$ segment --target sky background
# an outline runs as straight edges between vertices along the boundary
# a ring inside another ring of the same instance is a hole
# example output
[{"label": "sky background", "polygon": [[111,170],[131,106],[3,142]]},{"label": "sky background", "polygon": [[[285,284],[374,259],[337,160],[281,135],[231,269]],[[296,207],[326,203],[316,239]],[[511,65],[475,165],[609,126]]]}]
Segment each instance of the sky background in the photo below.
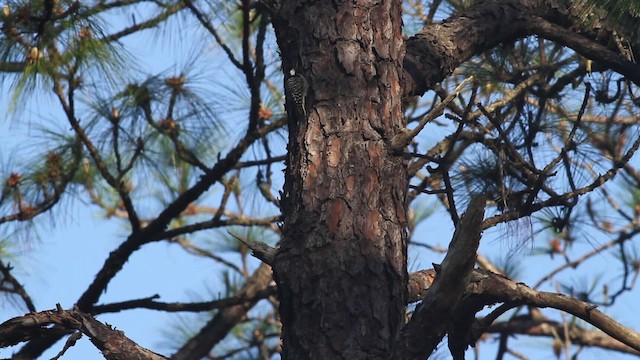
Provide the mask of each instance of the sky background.
[{"label": "sky background", "polygon": [[[102,266],[109,252],[115,249],[127,236],[128,229],[119,220],[105,220],[104,213],[81,197],[75,200],[62,202],[52,215],[43,215],[36,222],[34,229],[10,240],[12,257],[8,260],[15,267],[14,274],[25,286],[39,311],[55,308],[56,303],[67,309],[71,308]],[[158,242],[146,245],[132,256],[101,298],[99,304],[143,298],[158,294],[161,301],[172,302],[180,301],[209,300],[221,293],[219,266],[209,260],[192,256],[176,245]],[[20,115],[0,115],[0,163],[4,166],[25,161],[31,151],[40,146],[40,126],[55,124],[61,129],[68,128],[60,112],[60,107],[47,96],[38,95],[31,98]],[[135,58],[137,68],[153,72],[167,71],[174,72],[173,63],[186,64],[202,44],[188,21],[162,30],[160,36],[168,35],[169,42],[159,41],[158,33],[124,39],[124,43]],[[521,240],[528,236],[527,230],[518,232],[504,226],[486,232],[481,243],[481,253],[492,258],[508,257],[522,265],[521,281],[532,285],[544,274],[562,263],[562,259],[532,254],[537,245],[549,240],[545,234],[535,234],[533,242]],[[98,320],[111,324],[140,345],[169,356],[173,351],[168,345],[171,340],[175,315],[151,310],[130,310],[122,313],[98,315]],[[435,214],[418,227],[414,240],[446,247],[454,230],[443,209],[439,207]],[[635,290],[622,296],[617,304],[606,312],[622,323],[640,330],[640,297]],[[615,258],[608,254],[599,255],[579,268],[579,272],[568,272],[557,277],[569,282],[580,282],[582,273],[585,279],[601,273],[605,279],[619,279],[619,274],[607,272]],[[521,337],[520,346],[513,346],[532,359],[553,359],[551,340]],[[220,84],[231,70],[219,61],[221,52],[209,43],[205,52],[211,67],[203,76],[211,76],[211,82]],[[411,246],[409,256],[410,270],[431,268],[431,263],[441,263],[442,256]],[[62,359],[99,359],[103,357],[84,336]],[[0,297],[0,321],[25,314],[24,306]],[[481,359],[495,359],[495,342],[482,343]],[[9,83],[4,83],[0,105],[0,114],[8,114]],[[583,350],[580,359],[599,359],[609,353],[599,350]],[[585,236],[576,246],[588,249],[598,245],[600,240],[592,236]],[[63,341],[48,350],[41,358],[51,358],[62,349]],[[189,322],[206,321],[208,316],[188,314],[182,317]],[[435,129],[429,133],[435,140],[448,132],[444,129]],[[0,358],[9,357],[17,348],[0,349]],[[233,121],[228,125],[232,140],[241,129],[234,129]],[[547,316],[560,319],[559,312],[544,310]],[[423,206],[433,206],[434,199],[421,199]],[[555,291],[556,283],[544,285],[543,290]],[[634,357],[617,354],[610,359],[629,359]],[[7,225],[0,225],[0,235],[7,235]],[[107,25],[114,28],[119,25],[117,21]],[[210,230],[204,236],[218,236]]]}]

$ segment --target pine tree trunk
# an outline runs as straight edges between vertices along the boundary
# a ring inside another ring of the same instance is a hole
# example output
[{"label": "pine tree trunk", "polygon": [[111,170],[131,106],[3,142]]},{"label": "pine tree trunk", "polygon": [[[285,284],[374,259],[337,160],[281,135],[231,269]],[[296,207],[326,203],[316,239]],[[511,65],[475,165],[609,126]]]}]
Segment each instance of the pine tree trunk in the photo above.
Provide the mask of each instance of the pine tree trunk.
[{"label": "pine tree trunk", "polygon": [[274,22],[283,59],[284,72],[293,67],[308,80],[307,119],[294,119],[290,125],[289,156],[282,204],[284,217],[283,240],[273,267],[281,301],[280,312],[283,325],[283,359],[384,359],[403,324],[407,274],[406,263],[405,199],[408,183],[406,164],[401,155],[390,151],[385,141],[403,128],[400,71],[404,52],[401,31],[401,1],[344,2],[318,1],[305,3],[293,1],[284,4]]}]

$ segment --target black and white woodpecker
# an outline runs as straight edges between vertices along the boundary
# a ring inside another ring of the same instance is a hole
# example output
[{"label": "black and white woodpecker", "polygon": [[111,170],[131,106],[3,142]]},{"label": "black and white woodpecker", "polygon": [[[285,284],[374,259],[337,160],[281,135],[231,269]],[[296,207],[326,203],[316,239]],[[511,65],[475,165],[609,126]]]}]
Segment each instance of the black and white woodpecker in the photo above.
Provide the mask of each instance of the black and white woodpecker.
[{"label": "black and white woodpecker", "polygon": [[305,78],[300,74],[296,73],[295,69],[291,69],[289,72],[289,76],[286,80],[285,84],[287,93],[295,106],[295,109],[298,114],[304,118],[306,118],[306,98],[308,90],[308,84]]}]

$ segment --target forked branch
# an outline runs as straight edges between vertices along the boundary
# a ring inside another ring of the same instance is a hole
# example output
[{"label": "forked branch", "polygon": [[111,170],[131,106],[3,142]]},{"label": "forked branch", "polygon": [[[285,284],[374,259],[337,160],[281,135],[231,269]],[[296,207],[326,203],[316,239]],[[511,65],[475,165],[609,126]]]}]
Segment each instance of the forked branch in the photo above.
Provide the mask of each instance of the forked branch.
[{"label": "forked branch", "polygon": [[472,273],[481,234],[481,229],[486,203],[486,197],[481,195],[473,198],[466,212],[461,218],[457,226],[447,253],[441,267],[437,272],[436,280],[427,292],[420,307],[414,313],[410,322],[406,325],[394,347],[391,358],[396,359],[423,359],[432,353],[444,335],[452,318],[451,314],[466,290]]},{"label": "forked branch", "polygon": [[458,96],[466,84],[467,84],[473,80],[473,76],[470,76],[461,83],[444,99],[425,116],[421,119],[418,125],[413,130],[406,130],[394,136],[391,140],[389,145],[393,151],[397,152],[401,151],[412,142],[412,141],[428,123],[432,121],[441,115],[446,107]]}]

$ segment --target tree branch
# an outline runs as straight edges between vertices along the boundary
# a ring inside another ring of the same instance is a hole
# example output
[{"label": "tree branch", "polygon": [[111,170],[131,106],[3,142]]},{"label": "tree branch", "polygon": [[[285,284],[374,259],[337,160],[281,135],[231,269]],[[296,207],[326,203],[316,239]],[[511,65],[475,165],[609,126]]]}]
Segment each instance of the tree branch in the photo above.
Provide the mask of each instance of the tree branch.
[{"label": "tree branch", "polygon": [[11,319],[0,325],[0,347],[11,346],[38,336],[65,333],[71,333],[75,331],[79,331],[88,336],[90,340],[103,354],[106,359],[113,360],[159,360],[167,358],[140,346],[125,336],[122,331],[118,331],[96,320],[91,316],[76,309],[69,311],[61,310],[59,303],[56,310],[51,310],[29,314]]},{"label": "tree branch", "polygon": [[12,288],[4,291],[10,292],[16,294],[21,297],[26,306],[29,311],[34,312],[36,311],[35,305],[33,303],[30,296],[26,291],[22,284],[15,278],[11,272],[13,269],[10,264],[5,265],[0,259],[0,273],[2,274],[2,278],[0,280],[0,285],[5,282],[9,283]]},{"label": "tree branch", "polygon": [[[477,269],[473,272],[465,293],[464,301],[458,307],[463,308],[468,305],[475,306],[479,303],[486,305],[492,305],[498,303],[513,303],[523,305],[531,305],[541,308],[552,308],[566,312],[579,318],[598,328],[613,338],[640,352],[640,334],[632,329],[626,327],[599,311],[595,306],[561,294],[537,291],[522,283],[518,283],[505,277],[486,270]],[[433,279],[433,271],[426,270],[410,274],[409,299],[416,299],[416,292],[425,292],[429,295],[430,290],[418,287],[423,286],[431,286]]]},{"label": "tree branch", "polygon": [[[404,60],[405,78],[405,86],[404,93],[405,97],[420,95],[448,76],[460,65],[473,56],[481,53],[501,43],[507,43],[526,35],[524,24],[523,20],[528,16],[528,9],[516,0],[510,1],[486,1],[474,4],[470,9],[439,24],[429,24],[414,36],[408,39],[406,43],[406,55]],[[544,1],[530,1],[532,8],[535,4],[542,5]],[[473,33],[467,30],[474,29]]]},{"label": "tree branch", "polygon": [[452,318],[451,313],[462,297],[472,273],[481,234],[481,228],[486,201],[486,196],[476,196],[471,201],[465,214],[461,217],[440,270],[436,269],[438,273],[433,284],[427,292],[421,305],[414,312],[411,319],[402,332],[394,347],[391,358],[396,359],[424,359],[431,354],[444,335]]},{"label": "tree branch", "polygon": [[[557,336],[563,341],[565,336],[564,325],[553,321],[539,321],[528,317],[526,318],[519,318],[504,322],[495,323],[489,327],[488,332],[493,333],[499,333],[520,334],[532,336],[538,336],[554,338]],[[569,327],[568,335],[572,344],[582,346],[587,346],[616,351],[629,354],[640,355],[639,351],[633,349],[621,342],[604,334],[600,331],[594,330],[587,330],[574,325]]]},{"label": "tree branch", "polygon": [[458,85],[454,90],[425,116],[421,119],[418,125],[413,130],[406,130],[396,135],[391,139],[390,144],[391,149],[397,152],[401,151],[413,141],[413,140],[426,125],[441,115],[446,107],[459,95],[465,85],[473,80],[473,76],[471,76]]},{"label": "tree branch", "polygon": [[[229,153],[225,158],[219,160],[210,171],[205,174],[190,188],[179,196],[170,204],[147,226],[138,233],[131,234],[118,248],[111,252],[93,282],[81,296],[76,304],[83,311],[89,311],[96,302],[109,283],[122,268],[131,255],[143,245],[157,239],[158,234],[163,233],[168,224],[211,186],[222,178],[229,170],[233,168],[244,153],[256,140],[273,130],[280,128],[286,120],[282,119],[260,128],[255,132],[243,138]],[[60,338],[48,336],[30,341],[19,351],[18,355],[29,358],[36,357]]]},{"label": "tree branch", "polygon": [[623,56],[588,38],[547,21],[539,17],[534,17],[528,20],[527,25],[529,32],[550,40],[555,41],[563,45],[571,48],[580,54],[605,66],[623,75],[640,87],[640,65],[628,60]]},{"label": "tree branch", "polygon": [[[569,47],[584,56],[616,71],[640,85],[640,65],[628,61],[625,57],[610,50],[591,39],[587,38],[560,25],[572,24],[576,19],[569,8],[570,2],[562,0],[495,0],[476,3],[467,10],[438,24],[429,24],[406,42],[406,55],[404,61],[404,96],[408,97],[422,94],[447,77],[459,66],[473,56],[478,55],[502,43],[508,43],[530,35],[539,35]],[[473,33],[467,30],[474,29]]]},{"label": "tree branch", "polygon": [[256,292],[252,298],[246,297],[236,296],[204,302],[182,303],[179,302],[171,303],[156,301],[159,295],[155,295],[147,298],[132,300],[102,305],[98,305],[93,308],[93,314],[115,313],[126,310],[140,308],[170,312],[204,312],[228,307],[248,302],[254,302],[277,294],[275,286],[271,286]]},{"label": "tree branch", "polygon": [[271,267],[262,263],[258,269],[248,278],[246,283],[238,292],[236,296],[248,298],[252,300],[226,308],[220,311],[202,328],[198,334],[193,337],[180,349],[172,356],[172,360],[182,360],[199,359],[205,357],[208,353],[218,342],[222,340],[233,327],[246,316],[247,312],[257,303],[256,294],[266,289],[272,280],[272,274]]}]

